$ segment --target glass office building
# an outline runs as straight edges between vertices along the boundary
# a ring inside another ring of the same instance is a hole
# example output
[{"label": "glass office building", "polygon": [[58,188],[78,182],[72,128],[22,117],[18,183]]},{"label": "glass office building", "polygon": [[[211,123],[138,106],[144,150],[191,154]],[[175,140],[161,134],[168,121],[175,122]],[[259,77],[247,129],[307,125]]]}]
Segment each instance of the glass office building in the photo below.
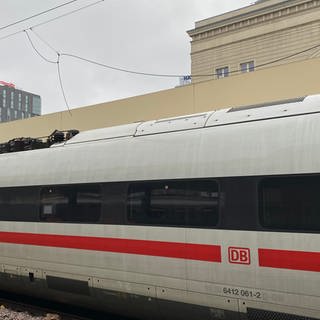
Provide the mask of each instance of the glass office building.
[{"label": "glass office building", "polygon": [[17,90],[13,84],[5,85],[0,85],[0,122],[4,122],[21,119],[28,118],[35,116],[41,115],[41,96],[18,89]]}]

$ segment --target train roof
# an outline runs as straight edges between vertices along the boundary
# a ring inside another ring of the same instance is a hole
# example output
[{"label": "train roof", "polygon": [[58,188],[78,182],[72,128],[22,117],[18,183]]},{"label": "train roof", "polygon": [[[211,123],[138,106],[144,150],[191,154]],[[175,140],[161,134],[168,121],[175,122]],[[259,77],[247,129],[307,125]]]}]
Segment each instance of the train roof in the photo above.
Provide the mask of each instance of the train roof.
[{"label": "train roof", "polygon": [[119,138],[128,137],[134,137],[180,131],[198,129],[208,127],[214,127],[242,123],[274,119],[297,116],[307,114],[320,113],[320,95],[315,95],[311,96],[303,97],[267,103],[236,107],[232,107],[220,110],[188,115],[136,123],[105,128],[96,129],[82,132],[65,142],[65,145]]},{"label": "train roof", "polygon": [[0,154],[0,187],[88,183],[174,179],[275,175],[289,174],[320,173],[320,95],[263,105],[246,106],[158,120],[142,122],[81,132],[66,141],[54,144],[49,148],[24,152],[15,152]]}]

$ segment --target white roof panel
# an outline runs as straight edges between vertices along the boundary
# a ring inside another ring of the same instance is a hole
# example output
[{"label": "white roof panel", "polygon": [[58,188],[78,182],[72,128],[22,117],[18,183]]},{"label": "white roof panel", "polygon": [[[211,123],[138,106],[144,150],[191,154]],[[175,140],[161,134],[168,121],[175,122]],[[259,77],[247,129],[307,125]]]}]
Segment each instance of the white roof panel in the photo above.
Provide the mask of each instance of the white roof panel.
[{"label": "white roof panel", "polygon": [[199,128],[203,128],[206,122],[209,118],[213,112],[208,112],[206,113],[196,114],[158,120],[143,122],[138,128],[135,136],[141,136],[155,134],[159,133],[172,132]]},{"label": "white roof panel", "polygon": [[134,136],[135,133],[140,123],[141,122],[137,123],[134,123],[130,124],[111,127],[103,128],[81,132],[66,142],[65,144],[68,145],[86,142],[103,140],[123,137]]},{"label": "white roof panel", "polygon": [[315,95],[304,98],[300,98],[271,103],[233,108],[215,111],[206,123],[206,127],[225,125],[235,123],[249,122],[254,121],[271,119],[294,116],[305,114],[318,113],[320,112],[320,95]]}]

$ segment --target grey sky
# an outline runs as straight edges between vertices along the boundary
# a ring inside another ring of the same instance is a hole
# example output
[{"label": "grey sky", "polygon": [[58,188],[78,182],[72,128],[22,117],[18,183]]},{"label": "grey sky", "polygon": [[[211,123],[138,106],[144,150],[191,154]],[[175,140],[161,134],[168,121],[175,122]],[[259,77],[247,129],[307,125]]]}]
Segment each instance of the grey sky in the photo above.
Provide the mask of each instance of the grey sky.
[{"label": "grey sky", "polygon": [[[71,53],[110,65],[139,71],[155,73],[190,74],[190,39],[185,31],[194,28],[194,22],[251,4],[251,0],[106,0],[97,5],[38,27],[33,30],[59,52]],[[178,84],[178,78],[154,78],[123,73],[105,69],[66,57],[62,57],[60,65],[63,82],[68,102],[71,108],[79,107],[128,97],[174,87]],[[33,50],[24,32],[0,41],[0,80],[12,82],[19,88],[41,95],[43,114],[66,110],[58,79],[57,67],[42,60]],[[1,0],[0,27],[66,2],[68,0]],[[97,0],[80,0],[73,4],[29,21],[0,31],[0,38],[72,10],[93,3]],[[30,34],[38,50],[49,59],[55,60],[55,53],[31,32]]]}]

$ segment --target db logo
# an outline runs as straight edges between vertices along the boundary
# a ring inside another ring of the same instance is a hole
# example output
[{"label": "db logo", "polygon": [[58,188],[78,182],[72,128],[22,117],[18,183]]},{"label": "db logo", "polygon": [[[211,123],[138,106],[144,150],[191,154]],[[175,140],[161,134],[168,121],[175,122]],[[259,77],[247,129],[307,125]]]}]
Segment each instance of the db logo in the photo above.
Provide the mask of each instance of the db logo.
[{"label": "db logo", "polygon": [[229,247],[228,250],[228,255],[229,263],[236,264],[241,264],[250,265],[251,261],[250,260],[250,249],[248,248],[233,247]]}]

